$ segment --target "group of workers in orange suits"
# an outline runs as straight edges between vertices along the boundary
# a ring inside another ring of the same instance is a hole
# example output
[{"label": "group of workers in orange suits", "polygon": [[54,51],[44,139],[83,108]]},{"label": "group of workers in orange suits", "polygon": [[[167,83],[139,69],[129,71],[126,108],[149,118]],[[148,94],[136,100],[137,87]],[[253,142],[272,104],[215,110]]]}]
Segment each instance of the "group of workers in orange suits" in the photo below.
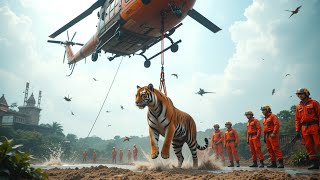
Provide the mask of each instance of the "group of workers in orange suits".
[{"label": "group of workers in orange suits", "polygon": [[[138,151],[138,149],[134,143],[133,149],[132,152],[132,154],[130,149],[129,148],[127,154],[128,162],[131,162],[131,154],[133,155],[133,160],[136,161],[137,161]],[[112,152],[112,163],[116,164],[116,161],[117,151],[115,147],[113,147]],[[119,156],[120,163],[121,163],[125,162],[123,160],[123,156],[124,154],[122,149],[120,149]]]},{"label": "group of workers in orange suits", "polygon": [[[244,113],[248,120],[247,127],[247,142],[252,156],[253,164],[248,167],[257,167],[262,168],[265,166],[264,161],[264,157],[262,153],[260,139],[262,133],[264,141],[272,163],[266,167],[271,168],[284,168],[283,157],[279,143],[279,132],[280,124],[277,116],[272,113],[270,106],[266,105],[261,107],[262,114],[264,115],[263,124],[263,132],[258,120],[254,116],[251,110]],[[310,92],[305,88],[301,88],[296,91],[297,97],[302,101],[297,105],[295,114],[296,134],[295,139],[298,139],[302,137],[302,144],[306,147],[309,158],[312,162],[312,166],[307,169],[319,169],[319,158],[316,153],[315,146],[320,152],[320,127],[319,123],[320,119],[320,107],[319,102],[310,98]],[[228,129],[224,133],[218,128],[220,128],[218,124],[214,124],[214,132],[212,135],[212,149],[216,154],[218,159],[224,162],[224,147],[226,148],[230,163],[229,167],[234,167],[234,159],[235,159],[237,167],[240,167],[239,156],[237,150],[237,146],[239,142],[238,132],[233,128],[231,122],[226,122],[224,126]],[[258,158],[260,162],[259,167],[257,162]]]}]

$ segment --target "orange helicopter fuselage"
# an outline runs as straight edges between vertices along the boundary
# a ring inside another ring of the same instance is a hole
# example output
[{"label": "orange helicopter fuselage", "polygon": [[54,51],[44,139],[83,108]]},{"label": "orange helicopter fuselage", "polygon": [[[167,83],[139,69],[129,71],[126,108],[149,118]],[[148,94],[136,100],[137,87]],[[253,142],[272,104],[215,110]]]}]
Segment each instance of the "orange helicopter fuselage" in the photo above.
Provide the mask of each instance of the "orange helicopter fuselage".
[{"label": "orange helicopter fuselage", "polygon": [[[111,0],[106,2],[101,8],[98,15],[99,17],[99,21],[97,27],[97,31],[89,41],[74,55],[71,48],[67,43],[66,48],[68,59],[68,63],[71,64],[75,63],[83,59],[96,52],[97,49],[107,52],[119,55],[129,55],[143,49],[153,42],[161,35],[162,25],[161,21],[163,17],[163,32],[166,32],[170,30],[178,24],[186,17],[189,10],[191,10],[194,5],[196,0],[151,0],[149,4],[145,4],[140,0]],[[172,11],[172,5],[180,6],[182,14],[178,18]]]}]

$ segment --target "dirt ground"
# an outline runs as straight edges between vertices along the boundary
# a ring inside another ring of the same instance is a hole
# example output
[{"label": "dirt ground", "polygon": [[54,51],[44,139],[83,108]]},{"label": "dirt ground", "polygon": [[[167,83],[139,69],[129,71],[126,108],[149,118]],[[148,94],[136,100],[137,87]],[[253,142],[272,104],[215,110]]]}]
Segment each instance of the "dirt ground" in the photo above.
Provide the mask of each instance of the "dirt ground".
[{"label": "dirt ground", "polygon": [[299,179],[304,180],[309,179],[311,180],[320,179],[320,175],[304,176],[293,176],[284,172],[276,172],[265,169],[263,170],[252,171],[236,170],[232,172],[224,173],[213,173],[203,170],[181,169],[154,170],[148,170],[144,171],[134,172],[130,170],[113,167],[109,168],[105,166],[97,166],[97,167],[69,169],[62,169],[54,168],[49,170],[45,170],[49,176],[49,180],[59,179],[60,180],[68,180],[91,179],[116,179],[123,180],[142,179],[146,180],[153,179],[165,179],[172,180],[183,179],[187,180],[196,179],[238,179],[236,180],[244,179],[248,180],[249,179],[263,180],[276,179]]}]

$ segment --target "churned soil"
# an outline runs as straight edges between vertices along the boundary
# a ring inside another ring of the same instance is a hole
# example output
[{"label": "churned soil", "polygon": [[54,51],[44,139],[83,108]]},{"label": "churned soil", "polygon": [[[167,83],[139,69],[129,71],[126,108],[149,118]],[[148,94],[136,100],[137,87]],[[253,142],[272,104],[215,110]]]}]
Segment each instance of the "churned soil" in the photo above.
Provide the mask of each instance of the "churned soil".
[{"label": "churned soil", "polygon": [[127,169],[123,169],[115,167],[98,166],[96,167],[79,168],[71,169],[63,169],[55,168],[44,171],[49,175],[49,180],[53,180],[57,179],[62,180],[68,180],[91,179],[107,179],[126,180],[141,179],[145,180],[158,179],[174,180],[181,179],[187,180],[196,179],[234,179],[238,180],[245,179],[243,180],[254,179],[258,180],[281,179],[299,179],[304,180],[309,179],[311,180],[320,179],[320,175],[313,175],[303,176],[301,175],[293,176],[284,172],[278,171],[271,171],[266,169],[253,171],[239,170],[235,170],[232,172],[225,172],[213,173],[206,170],[182,169],[166,169],[133,171]]}]

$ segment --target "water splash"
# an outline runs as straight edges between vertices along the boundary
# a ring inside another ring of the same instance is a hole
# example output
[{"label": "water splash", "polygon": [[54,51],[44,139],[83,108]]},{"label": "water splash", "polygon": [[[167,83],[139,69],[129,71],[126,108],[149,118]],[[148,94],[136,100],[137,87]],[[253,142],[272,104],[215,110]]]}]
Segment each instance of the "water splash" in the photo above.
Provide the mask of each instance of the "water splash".
[{"label": "water splash", "polygon": [[50,156],[49,160],[45,158],[46,160],[47,161],[42,164],[45,166],[59,166],[63,165],[62,160],[61,162],[61,157],[63,153],[62,149],[60,148],[62,147],[57,147],[52,149],[50,148],[49,147],[50,154]]},{"label": "water splash", "polygon": [[[138,162],[134,162],[135,167],[133,168],[136,170],[140,170],[144,171],[149,170],[162,171],[172,169],[177,169],[177,166],[178,162],[177,158],[168,159],[164,159],[159,156],[157,159],[152,159],[149,154],[147,154],[143,151],[142,150],[143,155],[147,161],[142,162],[142,161]],[[198,151],[198,161],[199,165],[198,169],[203,170],[219,170],[223,167],[223,163],[217,159],[215,154],[211,155],[210,151],[206,150],[204,151]],[[184,161],[182,165],[182,169],[193,169],[193,165],[191,156],[188,156]]]}]

